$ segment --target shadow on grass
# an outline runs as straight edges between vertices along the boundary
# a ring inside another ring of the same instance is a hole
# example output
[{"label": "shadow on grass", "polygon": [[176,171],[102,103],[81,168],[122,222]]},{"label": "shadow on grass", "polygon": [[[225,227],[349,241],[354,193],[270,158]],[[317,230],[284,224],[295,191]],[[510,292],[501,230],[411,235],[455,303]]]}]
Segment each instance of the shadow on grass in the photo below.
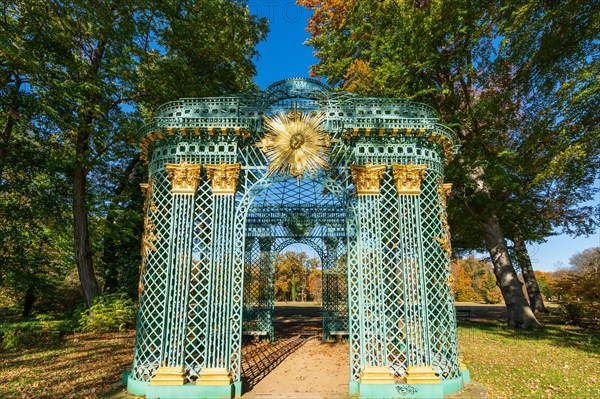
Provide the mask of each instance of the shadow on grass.
[{"label": "shadow on grass", "polygon": [[541,329],[534,329],[518,330],[507,327],[505,320],[485,320],[459,321],[458,324],[462,329],[474,331],[487,332],[509,339],[530,341],[534,342],[545,341],[549,341],[552,345],[563,348],[567,347],[591,353],[600,354],[600,332],[596,330],[561,324],[557,319],[550,316],[543,316],[538,318],[544,327]]},{"label": "shadow on grass", "polygon": [[[71,366],[79,360],[89,359],[92,356],[113,355],[127,352],[131,352],[131,348],[119,348],[115,349],[115,345],[107,344],[94,346],[93,351],[76,354],[81,349],[73,345],[73,342],[66,338],[53,342],[49,343],[39,343],[35,344],[35,348],[29,349],[20,349],[12,351],[0,352],[0,363],[3,367],[14,368],[31,365],[32,361],[30,357],[34,356],[37,363],[45,364],[45,370],[59,370],[65,367]],[[68,360],[60,361],[56,360],[65,356],[69,356]],[[85,338],[86,343],[95,341],[96,339]]]}]

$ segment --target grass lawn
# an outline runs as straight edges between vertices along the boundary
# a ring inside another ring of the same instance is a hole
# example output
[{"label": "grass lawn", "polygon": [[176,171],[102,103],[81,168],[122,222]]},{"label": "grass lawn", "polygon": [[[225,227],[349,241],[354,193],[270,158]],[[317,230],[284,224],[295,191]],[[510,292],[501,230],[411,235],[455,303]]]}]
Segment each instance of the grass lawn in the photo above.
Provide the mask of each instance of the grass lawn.
[{"label": "grass lawn", "polygon": [[459,348],[462,356],[470,370],[472,379],[482,383],[488,388],[490,399],[544,398],[585,399],[600,399],[600,332],[553,323],[542,318],[545,328],[540,331],[516,331],[504,327],[504,323],[491,321],[459,322]]},{"label": "grass lawn", "polygon": [[[543,321],[547,328],[541,331],[515,331],[505,328],[502,322],[486,321],[460,322],[459,329],[460,348],[462,356],[470,369],[473,379],[484,384],[489,390],[490,398],[501,399],[536,398],[595,399],[600,397],[600,336],[598,332],[557,324],[548,319]],[[50,345],[41,344],[15,352],[0,353],[0,398],[104,398],[121,389],[116,384],[120,379],[120,374],[131,362],[134,331],[106,334],[79,334],[68,336],[60,344]]]}]

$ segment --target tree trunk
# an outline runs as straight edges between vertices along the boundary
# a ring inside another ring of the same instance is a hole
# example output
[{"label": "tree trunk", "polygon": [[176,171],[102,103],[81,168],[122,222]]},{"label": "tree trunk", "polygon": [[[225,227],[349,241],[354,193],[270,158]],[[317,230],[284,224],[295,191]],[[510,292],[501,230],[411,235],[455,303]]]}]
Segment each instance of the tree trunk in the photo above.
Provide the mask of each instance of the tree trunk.
[{"label": "tree trunk", "polygon": [[522,273],[529,299],[530,306],[534,313],[549,313],[545,307],[540,289],[535,276],[529,255],[524,241],[521,235],[517,232],[513,238],[515,254]]},{"label": "tree trunk", "polygon": [[77,266],[79,277],[84,293],[86,303],[89,308],[92,305],[94,300],[99,294],[98,286],[93,268],[92,253],[89,236],[89,231],[87,213],[87,200],[86,196],[87,172],[83,161],[88,149],[89,134],[82,132],[77,132],[77,138],[75,166],[73,180],[73,207],[74,239],[75,259]]},{"label": "tree trunk", "polygon": [[7,153],[9,148],[9,144],[13,129],[14,123],[14,117],[10,114],[6,116],[6,121],[2,130],[0,138],[1,141],[0,146],[0,178],[2,178],[4,167],[6,160]]},{"label": "tree trunk", "polygon": [[507,308],[508,326],[516,328],[539,328],[541,327],[530,307],[522,291],[522,284],[519,279],[510,259],[506,242],[502,233],[498,219],[493,213],[492,215],[479,219],[479,224],[483,234],[487,248],[491,257],[496,278]]},{"label": "tree trunk", "polygon": [[469,174],[470,179],[475,185],[475,191],[484,197],[479,202],[479,209],[475,210],[466,202],[467,208],[476,218],[483,234],[484,240],[492,261],[496,282],[500,289],[507,308],[508,326],[516,328],[537,328],[541,327],[530,307],[522,290],[522,284],[519,280],[510,258],[507,245],[497,216],[487,205],[485,198],[490,198],[489,188],[483,179],[484,171],[481,167],[476,167]]},{"label": "tree trunk", "polygon": [[[0,178],[2,178],[9,146],[15,122],[15,115],[17,115],[17,108],[13,104],[9,104],[8,108],[4,115],[5,121],[0,137]],[[22,82],[21,78],[15,73],[15,83],[9,95],[10,96],[18,95]]]},{"label": "tree trunk", "polygon": [[25,297],[23,303],[22,317],[29,317],[34,304],[36,299],[37,299],[35,293],[35,287],[34,285],[30,285],[27,289],[25,295]]}]

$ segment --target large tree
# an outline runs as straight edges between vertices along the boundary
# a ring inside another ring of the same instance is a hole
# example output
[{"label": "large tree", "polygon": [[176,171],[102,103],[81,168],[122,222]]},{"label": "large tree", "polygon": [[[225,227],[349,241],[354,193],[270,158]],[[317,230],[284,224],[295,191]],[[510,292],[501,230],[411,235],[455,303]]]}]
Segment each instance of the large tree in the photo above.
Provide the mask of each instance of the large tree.
[{"label": "large tree", "polygon": [[[471,220],[478,229],[453,227],[465,244],[479,242],[487,248],[494,267],[494,273],[508,309],[508,324],[517,327],[539,326],[523,293],[507,245],[505,230],[516,231],[512,218],[506,216],[506,201],[528,195],[515,177],[519,172],[508,167],[507,160],[515,159],[512,153],[527,140],[522,127],[535,121],[537,127],[552,139],[560,134],[560,124],[565,118],[552,104],[558,100],[553,89],[565,79],[561,69],[538,68],[544,79],[531,72],[531,62],[547,64],[549,60],[541,56],[552,48],[540,45],[552,39],[553,49],[564,49],[563,53],[554,54],[562,66],[576,61],[589,64],[582,52],[598,37],[595,29],[587,37],[580,32],[591,32],[579,25],[578,42],[568,39],[569,49],[562,48],[562,35],[550,30],[542,23],[561,18],[566,24],[570,18],[560,16],[561,2],[551,6],[531,1],[518,2],[513,8],[503,2],[475,1],[387,1],[383,2],[320,0],[303,0],[299,2],[314,10],[309,26],[312,36],[308,43],[315,47],[319,63],[312,68],[312,74],[323,76],[331,83],[352,91],[383,96],[409,97],[434,105],[445,122],[453,127],[461,140],[462,147],[458,160],[449,166],[448,174],[455,185],[455,198],[450,203],[450,215],[461,215],[462,220]],[[534,114],[527,112],[537,92],[544,92],[545,109],[555,111],[543,130],[543,120],[527,117]],[[594,19],[592,7],[577,7],[577,2],[571,0],[565,7],[569,15],[580,11],[588,15],[587,25]],[[569,146],[563,151],[556,151],[552,160],[568,159],[568,154],[577,143],[579,135],[568,135]],[[525,154],[519,154],[518,160],[526,165],[528,160]],[[551,73],[555,79],[555,86],[547,85]],[[590,185],[588,179],[577,182],[582,186]],[[537,187],[532,184],[530,193],[538,194]],[[521,208],[535,213],[535,206]],[[536,182],[542,181],[544,176],[538,172]],[[540,237],[521,236],[524,241]],[[589,111],[585,113],[587,120],[593,119]],[[593,150],[585,155],[593,160]],[[526,54],[530,61],[517,57]],[[527,51],[521,51],[517,48],[524,45]]]},{"label": "large tree", "polygon": [[289,251],[278,255],[275,265],[275,295],[278,300],[288,300],[297,301],[299,294],[301,300],[304,301],[308,299],[308,294],[310,294],[311,276],[320,266],[319,260],[314,258],[309,258],[305,252]]},{"label": "large tree", "polygon": [[[222,93],[250,88],[254,69],[252,58],[256,55],[255,46],[266,34],[266,22],[249,15],[245,2],[221,0],[201,1],[105,0],[94,2],[82,1],[27,0],[5,3],[1,11],[4,22],[1,33],[0,53],[14,61],[24,59],[32,61],[19,66],[17,77],[28,80],[28,89],[40,103],[41,112],[35,115],[37,128],[52,130],[62,145],[69,149],[71,160],[67,173],[72,185],[72,211],[75,261],[88,306],[100,292],[94,268],[89,219],[105,216],[104,203],[112,191],[118,191],[124,174],[130,172],[135,150],[132,146],[134,133],[148,114],[160,103],[178,98]],[[106,171],[119,170],[114,180],[103,176]],[[11,140],[5,133],[2,140]]]}]

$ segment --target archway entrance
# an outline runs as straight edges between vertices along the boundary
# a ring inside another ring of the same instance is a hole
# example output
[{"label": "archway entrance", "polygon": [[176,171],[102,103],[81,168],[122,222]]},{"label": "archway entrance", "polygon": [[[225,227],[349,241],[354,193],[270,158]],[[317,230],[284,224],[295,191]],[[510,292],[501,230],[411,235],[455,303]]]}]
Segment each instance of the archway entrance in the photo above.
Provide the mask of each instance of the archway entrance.
[{"label": "archway entrance", "polygon": [[270,86],[264,92],[214,98],[184,99],[159,107],[155,121],[142,131],[141,157],[150,164],[149,181],[144,187],[146,195],[139,310],[134,361],[128,380],[128,391],[154,398],[204,397],[218,398],[242,395],[241,372],[242,339],[245,332],[265,333],[273,338],[272,273],[273,252],[290,240],[311,242],[323,252],[324,276],[323,336],[328,339],[334,330],[349,332],[349,392],[365,397],[442,398],[444,394],[460,390],[469,373],[459,367],[454,308],[447,285],[450,243],[445,204],[451,186],[443,182],[444,164],[458,147],[455,135],[438,121],[435,111],[428,106],[402,99],[369,98],[335,90],[311,79],[289,79]]},{"label": "archway entrance", "polygon": [[299,181],[295,179],[275,179],[267,188],[257,193],[249,209],[246,224],[244,278],[244,305],[243,328],[245,335],[268,336],[272,341],[274,337],[275,264],[277,255],[286,247],[295,243],[302,243],[312,248],[318,255],[322,265],[322,299],[323,315],[322,331],[323,339],[331,339],[331,332],[347,332],[348,328],[346,248],[347,248],[347,225],[353,214],[346,201],[347,194],[332,180],[321,177]]}]

